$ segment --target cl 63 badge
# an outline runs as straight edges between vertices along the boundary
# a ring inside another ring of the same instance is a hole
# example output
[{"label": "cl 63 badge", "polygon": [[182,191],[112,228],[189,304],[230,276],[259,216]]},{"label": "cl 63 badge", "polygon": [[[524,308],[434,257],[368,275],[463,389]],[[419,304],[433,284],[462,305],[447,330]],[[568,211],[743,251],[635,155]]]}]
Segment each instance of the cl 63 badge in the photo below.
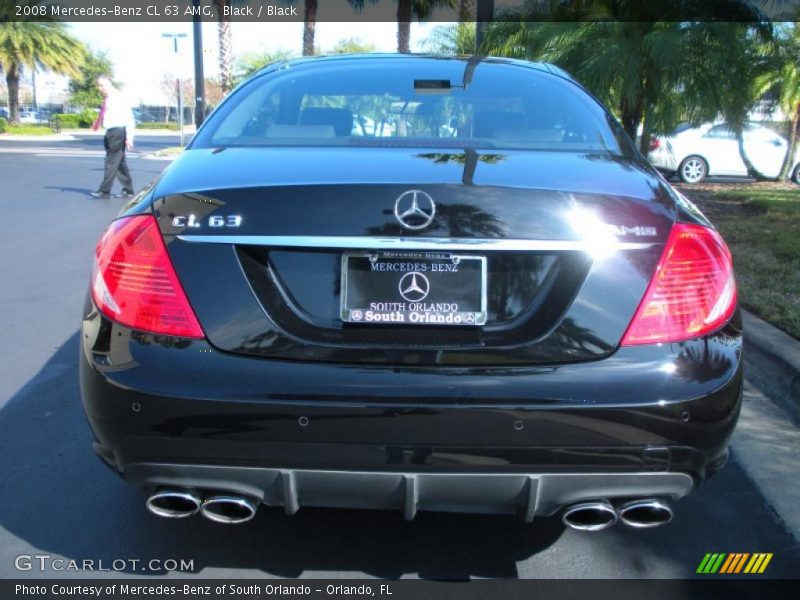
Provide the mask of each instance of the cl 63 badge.
[{"label": "cl 63 badge", "polygon": [[199,228],[205,225],[212,228],[220,228],[224,227],[231,228],[239,228],[243,220],[241,215],[225,215],[227,216],[217,215],[209,216],[205,222],[198,218],[193,214],[183,215],[174,216],[172,220],[172,226],[181,228],[184,227]]}]

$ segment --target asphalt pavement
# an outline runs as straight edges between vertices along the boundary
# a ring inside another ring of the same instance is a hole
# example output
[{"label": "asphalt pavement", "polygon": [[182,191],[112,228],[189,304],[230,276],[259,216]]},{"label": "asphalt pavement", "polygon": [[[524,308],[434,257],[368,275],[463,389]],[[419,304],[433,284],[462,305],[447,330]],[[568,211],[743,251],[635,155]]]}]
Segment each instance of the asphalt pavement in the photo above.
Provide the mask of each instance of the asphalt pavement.
[{"label": "asphalt pavement", "polygon": [[[799,520],[800,470],[798,422],[761,366],[747,361],[745,402],[729,465],[699,490],[675,505],[676,519],[664,527],[641,532],[620,526],[592,534],[562,529],[557,518],[541,519],[529,526],[509,517],[420,513],[415,521],[406,523],[399,513],[304,508],[293,517],[263,506],[254,521],[242,526],[221,526],[200,518],[172,521],[156,518],[145,511],[143,493],[123,483],[97,460],[90,449],[91,435],[81,408],[77,375],[80,317],[97,239],[122,206],[122,200],[90,198],[102,176],[102,138],[87,137],[67,142],[0,141],[0,346],[3,350],[0,377],[0,578],[94,577],[98,572],[52,568],[54,558],[110,568],[115,560],[126,559],[123,570],[98,573],[102,576],[212,577],[361,577],[459,579],[474,577],[531,578],[593,577],[691,578],[706,552],[767,552],[775,554],[763,577],[795,578],[800,572]],[[138,157],[177,143],[174,136],[140,138],[129,161],[137,189],[156,176],[169,162]],[[194,561],[190,570],[169,572],[146,563],[154,558]],[[48,569],[17,570],[18,557],[47,555]]]}]

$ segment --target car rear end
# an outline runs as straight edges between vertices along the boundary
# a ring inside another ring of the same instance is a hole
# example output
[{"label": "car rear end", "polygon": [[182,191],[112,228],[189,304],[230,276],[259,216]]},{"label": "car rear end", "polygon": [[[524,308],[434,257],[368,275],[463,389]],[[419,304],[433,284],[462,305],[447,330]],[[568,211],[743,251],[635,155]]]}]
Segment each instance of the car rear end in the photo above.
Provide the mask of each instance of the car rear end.
[{"label": "car rear end", "polygon": [[[691,204],[666,185],[633,149],[601,107],[575,84],[544,66],[514,63],[379,57],[301,61],[263,74],[234,94],[199,132],[192,146],[114,222],[99,243],[83,326],[80,381],[98,455],[127,480],[150,490],[149,508],[161,516],[180,517],[197,513],[225,523],[249,520],[262,503],[292,512],[304,506],[396,509],[411,519],[419,509],[517,514],[526,521],[565,509],[565,523],[581,529],[601,529],[620,519],[633,526],[653,526],[671,519],[671,501],[684,496],[723,464],[742,396],[741,333],[730,254],[719,236]],[[355,111],[378,124],[379,135],[350,135]]]},{"label": "car rear end", "polygon": [[647,159],[649,163],[659,170],[668,173],[673,173],[678,170],[679,162],[676,158],[673,147],[673,138],[670,136],[662,136],[656,135],[651,138]]}]

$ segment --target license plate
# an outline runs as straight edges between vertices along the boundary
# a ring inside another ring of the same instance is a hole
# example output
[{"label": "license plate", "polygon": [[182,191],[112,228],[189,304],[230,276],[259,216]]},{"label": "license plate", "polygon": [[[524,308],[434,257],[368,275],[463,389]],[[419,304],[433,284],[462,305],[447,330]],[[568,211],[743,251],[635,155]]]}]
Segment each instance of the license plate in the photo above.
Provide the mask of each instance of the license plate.
[{"label": "license plate", "polygon": [[484,326],[487,317],[486,298],[486,256],[464,256],[436,253],[343,253],[342,258],[341,297],[341,319],[349,323],[424,326]]}]

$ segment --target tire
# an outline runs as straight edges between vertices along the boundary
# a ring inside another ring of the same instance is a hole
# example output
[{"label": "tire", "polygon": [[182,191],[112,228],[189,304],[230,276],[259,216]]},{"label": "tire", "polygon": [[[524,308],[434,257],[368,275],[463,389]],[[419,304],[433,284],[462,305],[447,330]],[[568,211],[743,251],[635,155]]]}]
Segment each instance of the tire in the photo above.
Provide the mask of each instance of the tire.
[{"label": "tire", "polygon": [[795,168],[794,170],[791,178],[794,183],[800,185],[800,164],[798,164]]},{"label": "tire", "polygon": [[702,181],[706,176],[708,172],[708,164],[701,156],[692,155],[684,159],[680,164],[678,170],[678,175],[684,183],[694,184]]}]

